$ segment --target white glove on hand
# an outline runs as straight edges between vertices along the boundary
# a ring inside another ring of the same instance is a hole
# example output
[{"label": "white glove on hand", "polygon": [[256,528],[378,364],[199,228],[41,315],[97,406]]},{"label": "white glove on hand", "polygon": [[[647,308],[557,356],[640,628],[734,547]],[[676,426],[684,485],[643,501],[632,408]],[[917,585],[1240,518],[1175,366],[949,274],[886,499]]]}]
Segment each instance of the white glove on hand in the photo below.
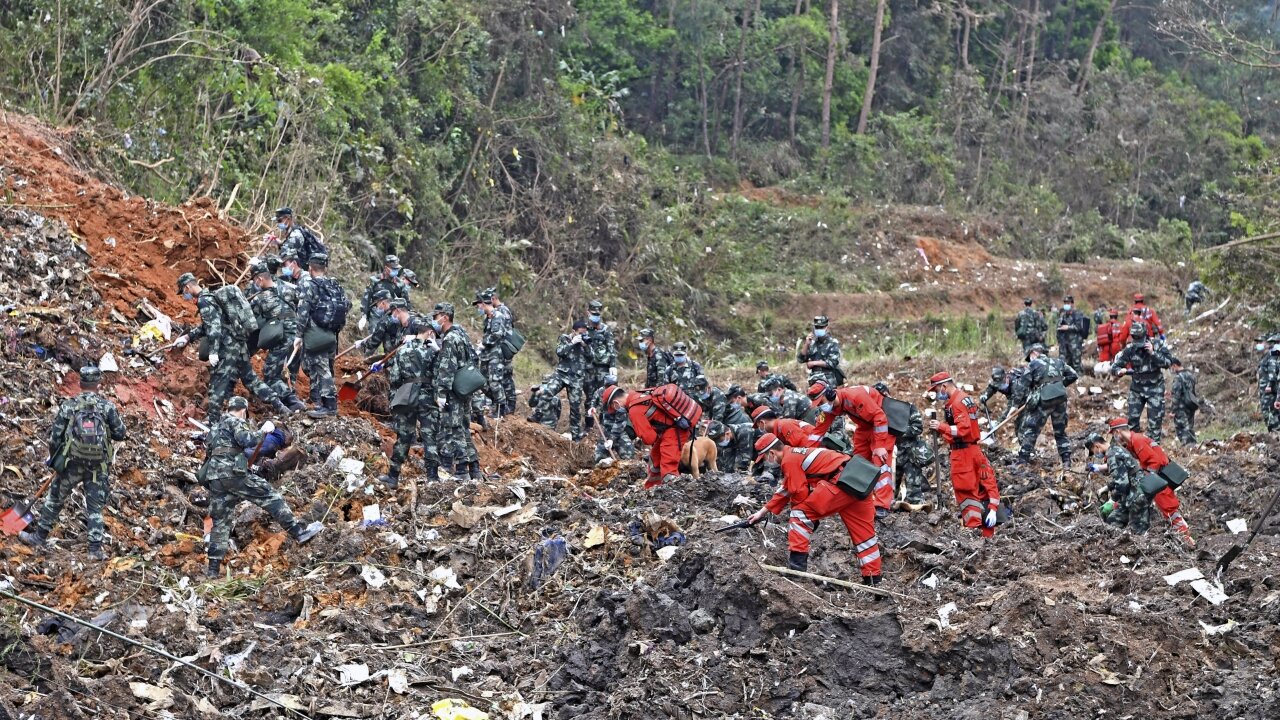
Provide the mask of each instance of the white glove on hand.
[{"label": "white glove on hand", "polygon": [[583,341],[583,335],[576,333],[574,333],[571,339],[571,344],[581,344]]},{"label": "white glove on hand", "polygon": [[367,317],[362,315],[359,319],[357,324],[358,330],[363,331],[367,327],[368,323]]},{"label": "white glove on hand", "polygon": [[269,420],[263,422],[260,428],[260,432],[267,434],[271,433],[275,430],[275,426],[273,422]]},{"label": "white glove on hand", "polygon": [[759,510],[748,518],[748,522],[752,525],[756,524],[765,518],[769,513],[766,507]]},{"label": "white glove on hand", "polygon": [[616,367],[610,367],[608,373],[609,375],[614,377],[615,379],[617,376],[618,372]]},{"label": "white glove on hand", "polygon": [[990,507],[984,518],[984,525],[988,528],[994,528],[997,523],[997,510]]},{"label": "white glove on hand", "polygon": [[612,439],[608,439],[604,441],[603,445],[605,449],[612,449],[614,441]]},{"label": "white glove on hand", "polygon": [[210,367],[217,367],[219,360],[219,355],[215,353],[210,353],[208,360]]},{"label": "white glove on hand", "polygon": [[184,334],[178,338],[174,341],[174,348],[184,348],[188,344],[189,340],[189,336]]},{"label": "white glove on hand", "polygon": [[444,410],[446,406],[447,402],[444,398],[437,398],[436,401],[437,406],[440,410]]},{"label": "white glove on hand", "polygon": [[362,338],[354,342],[354,347],[358,349],[362,348],[369,338],[365,337],[367,338]]}]

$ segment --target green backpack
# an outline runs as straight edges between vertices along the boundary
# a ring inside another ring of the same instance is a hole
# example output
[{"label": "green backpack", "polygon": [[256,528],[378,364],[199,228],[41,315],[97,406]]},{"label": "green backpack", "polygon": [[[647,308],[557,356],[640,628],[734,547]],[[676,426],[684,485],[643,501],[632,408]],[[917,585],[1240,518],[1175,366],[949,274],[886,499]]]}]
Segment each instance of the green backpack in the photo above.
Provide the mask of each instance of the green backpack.
[{"label": "green backpack", "polygon": [[96,464],[107,460],[109,452],[109,428],[105,412],[98,403],[88,399],[79,401],[73,409],[66,431],[62,455],[65,461],[74,461],[84,464]]},{"label": "green backpack", "polygon": [[240,339],[246,339],[259,329],[258,322],[248,301],[241,290],[236,285],[226,285],[213,291],[213,297],[222,310],[223,318],[231,334]]}]

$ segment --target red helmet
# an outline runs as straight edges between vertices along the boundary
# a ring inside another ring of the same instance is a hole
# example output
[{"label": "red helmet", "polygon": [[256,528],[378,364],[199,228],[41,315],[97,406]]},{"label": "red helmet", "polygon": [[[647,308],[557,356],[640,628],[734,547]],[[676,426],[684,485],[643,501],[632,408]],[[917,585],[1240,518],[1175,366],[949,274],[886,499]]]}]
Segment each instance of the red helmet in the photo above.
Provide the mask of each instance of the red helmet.
[{"label": "red helmet", "polygon": [[817,397],[826,392],[829,386],[826,382],[820,381],[816,381],[810,385],[807,391],[807,395],[812,399]]},{"label": "red helmet", "polygon": [[953,381],[951,375],[946,371],[941,371],[930,377],[930,387],[935,387],[939,385]]},{"label": "red helmet", "polygon": [[1107,424],[1108,431],[1113,431],[1122,429],[1126,429],[1130,427],[1130,425],[1127,419],[1122,417],[1118,417],[1109,420]]},{"label": "red helmet", "polygon": [[754,461],[759,462],[763,460],[766,453],[772,450],[782,447],[781,441],[777,436],[772,433],[766,433],[755,442],[755,449],[758,453]]},{"label": "red helmet", "polygon": [[752,412],[751,416],[753,423],[758,422],[765,419],[776,418],[777,414],[772,408],[766,405],[759,406]]},{"label": "red helmet", "polygon": [[612,385],[604,387],[601,392],[602,408],[606,410],[608,409],[610,404],[618,393],[625,393],[625,390],[615,385]]}]

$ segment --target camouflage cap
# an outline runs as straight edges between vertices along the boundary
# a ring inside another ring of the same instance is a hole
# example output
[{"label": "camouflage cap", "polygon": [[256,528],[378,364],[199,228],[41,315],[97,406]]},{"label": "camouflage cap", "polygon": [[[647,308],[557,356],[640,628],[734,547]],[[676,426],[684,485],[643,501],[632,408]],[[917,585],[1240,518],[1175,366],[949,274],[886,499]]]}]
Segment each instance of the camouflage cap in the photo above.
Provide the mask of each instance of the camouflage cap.
[{"label": "camouflage cap", "polygon": [[1103,436],[1097,432],[1090,432],[1084,440],[1085,447],[1091,447],[1103,442]]},{"label": "camouflage cap", "polygon": [[384,261],[384,266],[387,266],[398,269],[400,267],[400,263],[399,258],[395,255],[389,255],[391,254],[385,256]]},{"label": "camouflage cap", "polygon": [[1046,346],[1042,343],[1033,343],[1028,349],[1025,357],[1029,360],[1032,353],[1038,353],[1041,355],[1047,355],[1048,351]]},{"label": "camouflage cap", "polygon": [[188,272],[182,274],[177,281],[177,289],[179,293],[183,293],[188,285],[198,280],[193,273]]},{"label": "camouflage cap", "polygon": [[766,360],[761,360],[757,362],[756,367],[756,371],[763,370],[768,370],[770,366]]},{"label": "camouflage cap", "polygon": [[813,328],[826,328],[829,324],[829,318],[825,315],[818,315],[813,318]]},{"label": "camouflage cap", "polygon": [[391,300],[392,298],[390,291],[384,288],[379,288],[371,294],[371,302],[376,303],[385,300]]},{"label": "camouflage cap", "polygon": [[890,390],[886,383],[881,381],[875,383],[872,387],[883,396],[890,396]]},{"label": "camouflage cap", "polygon": [[446,315],[451,319],[455,316],[455,309],[453,304],[448,302],[440,302],[435,304],[432,311],[432,317],[442,314]]},{"label": "camouflage cap", "polygon": [[1144,341],[1147,337],[1147,329],[1145,323],[1134,323],[1130,330],[1130,336],[1131,340],[1140,340]]},{"label": "camouflage cap", "polygon": [[288,216],[290,217],[293,215],[293,211],[291,207],[286,206],[275,209],[275,215],[277,219]]},{"label": "camouflage cap", "polygon": [[1029,307],[1033,305],[1033,299],[1028,297],[1029,298],[1024,298],[1023,302],[1024,306],[1025,306]]},{"label": "camouflage cap", "polygon": [[282,264],[282,259],[277,255],[271,255],[263,258],[263,261],[267,266],[269,270],[272,274],[277,273]]},{"label": "camouflage cap", "polygon": [[706,434],[709,438],[717,439],[725,434],[726,428],[722,422],[718,421],[711,421],[708,426]]},{"label": "camouflage cap", "polygon": [[746,392],[739,384],[731,384],[727,389],[725,393],[727,398],[732,399],[739,396],[746,397]]},{"label": "camouflage cap", "polygon": [[421,316],[414,316],[409,319],[408,332],[414,336],[432,328],[430,320]]},{"label": "camouflage cap", "polygon": [[102,371],[96,366],[82,366],[79,371],[79,379],[81,385],[96,385],[100,383],[102,379]]},{"label": "camouflage cap", "polygon": [[281,262],[298,261],[299,257],[298,251],[291,249],[292,250],[285,251],[281,253],[280,258]]},{"label": "camouflage cap", "polygon": [[996,365],[991,370],[991,378],[996,381],[1002,381],[1006,375],[1006,370],[1000,365]]},{"label": "camouflage cap", "polygon": [[472,305],[477,305],[483,303],[488,303],[492,301],[493,293],[492,289],[483,289],[477,291],[475,294],[475,298],[472,303]]},{"label": "camouflage cap", "polygon": [[228,410],[235,410],[248,409],[249,405],[247,398],[238,395],[233,397],[228,401],[226,406]]},{"label": "camouflage cap", "polygon": [[602,301],[598,300],[592,300],[588,306],[589,310],[594,311],[602,311],[604,307]]},{"label": "camouflage cap", "polygon": [[394,298],[390,300],[389,310],[392,311],[399,309],[408,309],[408,302],[402,298]]},{"label": "camouflage cap", "polygon": [[673,343],[671,349],[673,353],[680,352],[687,352],[687,345],[683,342],[677,342]]},{"label": "camouflage cap", "polygon": [[709,382],[705,375],[699,375],[694,378],[693,383],[693,387],[698,388],[709,387]]},{"label": "camouflage cap", "polygon": [[650,338],[654,337],[654,330],[650,328],[642,328],[639,332],[639,336],[643,338]]},{"label": "camouflage cap", "polygon": [[267,263],[262,260],[256,260],[251,263],[249,267],[251,276],[263,275],[261,274],[271,275],[272,273]]},{"label": "camouflage cap", "polygon": [[329,264],[329,258],[328,254],[322,252],[313,254],[309,257],[308,264],[309,266],[327,268]]}]

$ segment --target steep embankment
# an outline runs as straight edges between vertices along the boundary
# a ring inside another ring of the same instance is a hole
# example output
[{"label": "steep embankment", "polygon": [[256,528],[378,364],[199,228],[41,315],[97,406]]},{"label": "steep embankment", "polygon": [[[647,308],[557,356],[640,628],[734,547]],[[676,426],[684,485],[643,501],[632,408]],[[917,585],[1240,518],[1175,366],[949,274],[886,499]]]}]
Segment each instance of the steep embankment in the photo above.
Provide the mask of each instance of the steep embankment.
[{"label": "steep embankment", "polygon": [[[0,320],[0,472],[5,504],[31,496],[45,475],[43,437],[59,394],[74,389],[74,366],[110,351],[120,361],[105,390],[123,405],[131,435],[116,461],[107,525],[114,561],[86,564],[78,499],[69,504],[52,548],[39,555],[8,537],[0,539],[0,580],[8,590],[97,622],[268,694],[298,717],[413,718],[441,698],[460,698],[498,718],[893,717],[909,718],[1270,717],[1280,686],[1274,665],[1280,592],[1271,571],[1280,541],[1268,530],[1226,575],[1223,604],[1213,605],[1186,582],[1171,587],[1162,577],[1193,566],[1212,576],[1213,562],[1235,541],[1225,521],[1250,516],[1264,503],[1274,456],[1267,436],[1245,434],[1172,453],[1196,473],[1181,495],[1200,547],[1188,552],[1155,520],[1148,536],[1135,537],[1104,526],[1096,513],[1102,480],[1078,473],[1060,479],[1053,464],[1015,471],[1004,448],[991,452],[1015,518],[989,543],[958,527],[951,504],[928,514],[895,515],[879,529],[889,598],[779,577],[759,564],[782,564],[786,540],[777,523],[737,534],[715,534],[724,516],[747,513],[771,492],[740,475],[710,476],[648,493],[638,491],[639,463],[585,471],[586,453],[551,432],[511,418],[479,437],[489,481],[427,485],[411,475],[396,493],[372,484],[389,434],[368,414],[294,424],[309,464],[284,476],[279,487],[299,514],[329,525],[313,545],[298,549],[255,507],[237,512],[230,580],[201,583],[203,492],[193,481],[199,449],[181,432],[182,417],[197,412],[205,369],[183,356],[155,357],[151,339],[131,351],[143,297],[179,318],[185,309],[166,296],[181,266],[200,260],[177,250],[191,212],[145,203],[115,216],[124,195],[59,159],[58,136],[22,120],[0,133],[7,201],[71,207],[0,209],[0,303],[19,306]],[[0,717],[109,718],[217,716],[282,717],[280,708],[149,654],[0,600]],[[1235,325],[1210,333],[1174,326],[1180,353],[1202,357],[1213,398],[1243,414],[1247,399],[1235,383],[1252,361]],[[989,360],[971,353],[961,357],[878,358],[853,365],[851,378],[887,377],[902,396],[917,397],[927,373],[944,364],[976,384]],[[854,581],[849,542],[839,522],[828,519],[815,534],[813,571]],[[945,285],[949,260],[929,257],[938,268],[901,281],[980,294],[1018,264],[966,249],[971,271],[1002,268],[977,285]],[[1102,392],[1074,399],[1072,437],[1113,412],[1123,387],[1086,379]],[[221,259],[232,264],[245,245],[208,207]],[[173,248],[129,229],[164,219]],[[673,524],[684,531],[685,544],[658,550]],[[976,294],[947,306],[958,312],[980,312]],[[1216,387],[1209,363],[1223,366],[1237,379]],[[322,461],[339,446],[349,462],[331,468]],[[98,194],[92,202],[67,189],[75,185]],[[866,303],[884,307],[886,296],[872,292]]]}]

